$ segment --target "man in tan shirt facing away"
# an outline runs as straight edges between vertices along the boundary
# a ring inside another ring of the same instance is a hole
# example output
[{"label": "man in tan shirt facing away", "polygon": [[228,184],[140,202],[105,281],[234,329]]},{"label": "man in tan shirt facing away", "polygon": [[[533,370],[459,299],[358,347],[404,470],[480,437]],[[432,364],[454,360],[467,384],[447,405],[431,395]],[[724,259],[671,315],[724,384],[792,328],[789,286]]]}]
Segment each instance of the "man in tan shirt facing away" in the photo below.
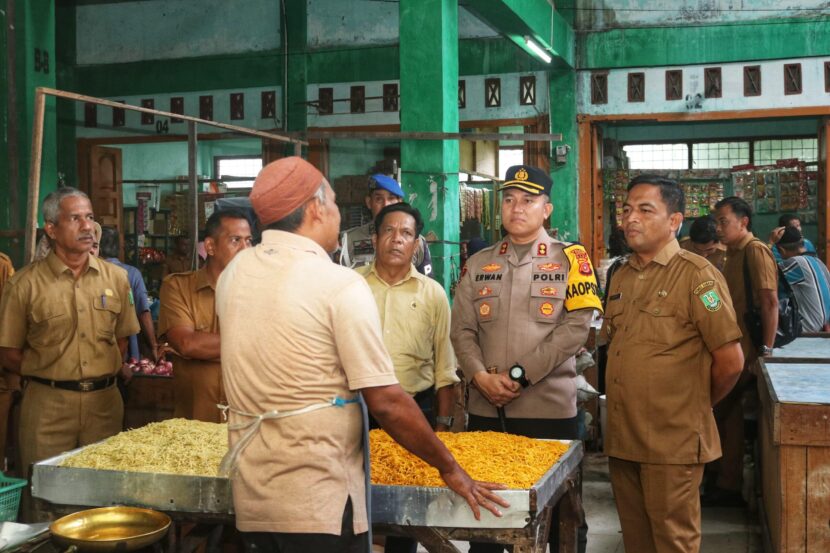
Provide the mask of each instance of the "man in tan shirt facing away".
[{"label": "man in tan shirt facing away", "polygon": [[32,263],[16,273],[4,288],[0,310],[0,366],[20,374],[28,381],[23,393],[19,437],[20,441],[21,473],[27,475],[30,464],[80,446],[95,442],[120,432],[123,418],[123,405],[120,393],[115,385],[129,336],[139,331],[126,272],[89,254],[93,243],[93,214],[90,201],[84,193],[72,188],[61,188],[46,197],[43,204],[44,229],[52,242],[52,250],[45,259]]},{"label": "man in tan shirt facing away", "polygon": [[215,286],[220,274],[235,255],[251,245],[252,236],[250,226],[243,212],[235,210],[216,211],[208,218],[205,228],[205,246],[208,257],[205,266],[195,271],[171,274],[164,279],[160,291],[160,308],[157,333],[164,337],[172,352],[174,367],[174,416],[217,423],[222,421],[221,411],[216,405],[225,403],[221,370],[219,324],[215,309]]},{"label": "man in tan shirt facing away", "polygon": [[[4,466],[4,458],[6,453],[7,443],[7,437],[10,429],[12,408],[16,395],[20,393],[20,375],[4,370],[0,365],[0,470],[5,470]],[[5,254],[0,251],[0,297],[2,297],[2,290],[5,284],[14,274],[14,268],[10,258]]]},{"label": "man in tan shirt facing away", "polygon": [[721,456],[712,406],[726,395],[738,379],[744,361],[738,340],[741,336],[723,276],[704,258],[680,248],[674,236],[684,217],[684,192],[675,181],[652,175],[644,175],[631,180],[623,210],[622,226],[632,254],[615,274],[608,295],[602,335],[610,340],[606,380],[607,388],[608,426],[605,448],[626,551],[641,553],[698,553],[700,545],[700,487],[705,463]]},{"label": "man in tan shirt facing away", "polygon": [[439,470],[449,487],[461,495],[479,516],[479,504],[497,513],[496,503],[506,505],[491,490],[499,486],[478,483],[470,479],[435,435],[411,398],[396,382],[391,361],[382,341],[379,320],[370,290],[360,275],[331,261],[328,254],[337,248],[340,215],[332,188],[318,170],[300,157],[285,157],[266,166],[258,175],[249,198],[263,228],[262,244],[239,254],[222,273],[217,286],[217,310],[223,330],[221,350],[229,409],[229,458],[236,522],[248,550],[306,553],[313,551],[341,552],[366,550],[369,520],[365,500],[361,411],[354,394],[361,391],[371,413],[394,438]]}]

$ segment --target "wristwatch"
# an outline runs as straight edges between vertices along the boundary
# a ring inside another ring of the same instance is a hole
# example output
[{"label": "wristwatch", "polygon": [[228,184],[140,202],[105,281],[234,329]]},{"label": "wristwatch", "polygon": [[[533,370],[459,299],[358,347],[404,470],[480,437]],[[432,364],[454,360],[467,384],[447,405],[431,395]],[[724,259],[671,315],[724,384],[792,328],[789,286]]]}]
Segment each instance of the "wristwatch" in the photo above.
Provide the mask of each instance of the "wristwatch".
[{"label": "wristwatch", "polygon": [[451,428],[453,424],[454,420],[454,416],[436,416],[435,420],[436,420],[437,425],[438,424],[444,425]]},{"label": "wristwatch", "polygon": [[763,345],[758,348],[758,354],[763,357],[772,354],[773,350],[774,349],[765,345]]},{"label": "wristwatch", "polygon": [[509,370],[509,375],[510,379],[520,384],[523,388],[529,386],[529,382],[526,377],[524,367],[517,363],[512,366]]}]

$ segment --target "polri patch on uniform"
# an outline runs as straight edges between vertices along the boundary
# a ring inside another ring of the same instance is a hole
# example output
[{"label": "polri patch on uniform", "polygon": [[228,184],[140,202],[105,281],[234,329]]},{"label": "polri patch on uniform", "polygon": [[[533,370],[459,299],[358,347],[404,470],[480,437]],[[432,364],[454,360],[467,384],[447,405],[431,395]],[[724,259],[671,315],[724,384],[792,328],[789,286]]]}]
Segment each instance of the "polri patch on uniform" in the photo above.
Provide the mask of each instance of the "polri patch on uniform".
[{"label": "polri patch on uniform", "polygon": [[548,317],[552,315],[554,311],[554,305],[549,302],[545,302],[540,305],[539,311],[542,315]]},{"label": "polri patch on uniform", "polygon": [[579,273],[586,276],[591,276],[593,273],[591,268],[591,264],[587,261],[586,261],[579,263]]},{"label": "polri patch on uniform", "polygon": [[478,295],[482,297],[485,296],[489,295],[492,293],[492,289],[487,286],[485,286],[478,291]]},{"label": "polri patch on uniform", "polygon": [[552,263],[545,263],[541,264],[538,264],[537,266],[539,270],[547,272],[552,272],[561,269],[561,265],[560,264]]},{"label": "polri patch on uniform", "polygon": [[721,299],[715,290],[711,290],[699,296],[699,297],[707,310],[711,312],[717,311],[721,308],[722,304]]},{"label": "polri patch on uniform", "polygon": [[699,295],[704,289],[715,286],[714,285],[714,281],[712,280],[708,280],[700,284],[694,289],[693,294],[695,295]]},{"label": "polri patch on uniform", "polygon": [[504,243],[503,241],[500,247],[499,254],[502,255],[507,254],[508,244],[506,241]]},{"label": "polri patch on uniform", "polygon": [[490,316],[491,312],[491,308],[489,303],[483,302],[479,307],[479,313],[481,317],[486,318]]},{"label": "polri patch on uniform", "polygon": [[557,292],[556,288],[552,287],[544,287],[540,289],[540,294],[543,296],[556,296]]},{"label": "polri patch on uniform", "polygon": [[541,243],[539,243],[537,249],[537,255],[540,256],[546,256],[547,254],[547,244]]},{"label": "polri patch on uniform", "polygon": [[491,263],[481,267],[482,272],[483,271],[489,273],[495,272],[500,270],[503,267],[499,264],[495,263]]}]

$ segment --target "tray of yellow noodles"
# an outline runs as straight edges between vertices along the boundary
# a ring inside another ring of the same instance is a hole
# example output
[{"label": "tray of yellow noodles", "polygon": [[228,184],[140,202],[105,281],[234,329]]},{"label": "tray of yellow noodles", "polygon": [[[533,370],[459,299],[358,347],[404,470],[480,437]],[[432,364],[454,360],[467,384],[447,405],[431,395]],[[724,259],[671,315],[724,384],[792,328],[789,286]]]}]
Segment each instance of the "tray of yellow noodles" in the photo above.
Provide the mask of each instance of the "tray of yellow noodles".
[{"label": "tray of yellow noodles", "polygon": [[[32,475],[32,495],[58,505],[93,506],[128,505],[158,509],[162,511],[230,516],[233,512],[230,480],[217,476],[219,463],[227,450],[227,425],[173,419],[121,433],[108,439],[35,463]],[[564,492],[564,482],[578,466],[582,457],[582,443],[536,440],[494,432],[439,433],[439,437],[474,479],[503,482],[509,489],[498,492],[512,504],[499,519],[482,509],[482,521],[475,521],[465,501],[445,487],[436,471],[400,447],[384,431],[376,430],[370,436],[373,474],[372,521],[380,523],[443,527],[523,528],[535,513]]]},{"label": "tray of yellow noodles", "polygon": [[447,489],[437,471],[401,447],[381,430],[373,430],[370,435],[372,467],[372,522],[415,526],[469,528],[522,528],[551,501],[557,500],[565,491],[565,481],[577,470],[583,455],[582,443],[578,441],[539,440],[495,432],[438,433],[439,437],[453,454],[459,463],[474,479],[501,482],[509,488],[498,493],[510,502],[510,507],[502,510],[503,517],[498,518],[482,508],[481,521],[476,521],[464,499]]}]

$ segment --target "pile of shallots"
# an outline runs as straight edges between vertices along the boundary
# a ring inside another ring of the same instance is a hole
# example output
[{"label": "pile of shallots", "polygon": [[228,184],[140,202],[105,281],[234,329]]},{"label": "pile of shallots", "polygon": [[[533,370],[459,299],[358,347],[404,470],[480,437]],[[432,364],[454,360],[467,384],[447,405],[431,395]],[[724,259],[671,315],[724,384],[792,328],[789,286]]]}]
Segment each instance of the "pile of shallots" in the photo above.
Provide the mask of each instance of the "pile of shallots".
[{"label": "pile of shallots", "polygon": [[130,371],[134,374],[138,374],[160,376],[172,376],[173,366],[172,362],[161,358],[156,362],[147,358],[142,358],[139,362],[135,358],[131,358],[127,361],[127,365]]}]

